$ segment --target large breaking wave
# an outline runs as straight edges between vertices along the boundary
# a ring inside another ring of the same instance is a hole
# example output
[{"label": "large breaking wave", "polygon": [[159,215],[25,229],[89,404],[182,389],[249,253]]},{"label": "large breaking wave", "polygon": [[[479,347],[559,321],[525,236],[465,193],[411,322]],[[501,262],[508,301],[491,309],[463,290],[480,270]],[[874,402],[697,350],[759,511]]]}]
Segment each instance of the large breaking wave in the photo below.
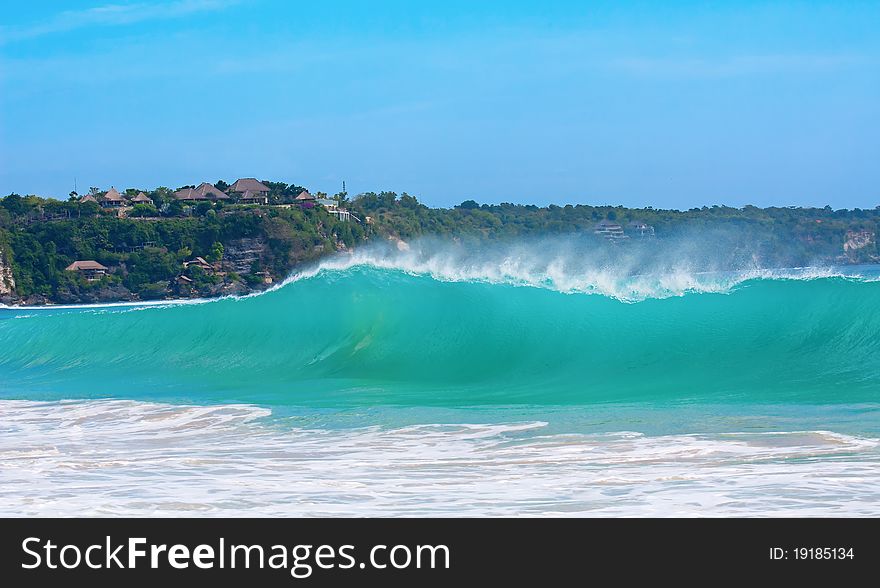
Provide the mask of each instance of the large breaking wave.
[{"label": "large breaking wave", "polygon": [[43,309],[0,309],[0,379],[0,395],[7,398],[79,398],[112,397],[191,402],[251,402],[272,405],[359,406],[376,404],[461,406],[509,404],[578,404],[645,400],[782,401],[821,403],[876,401],[880,373],[880,284],[869,276],[822,269],[769,270],[748,264],[722,271],[693,255],[675,255],[602,258],[558,243],[471,253],[466,248],[407,248],[397,251],[362,251],[328,260],[263,294],[202,303]]}]

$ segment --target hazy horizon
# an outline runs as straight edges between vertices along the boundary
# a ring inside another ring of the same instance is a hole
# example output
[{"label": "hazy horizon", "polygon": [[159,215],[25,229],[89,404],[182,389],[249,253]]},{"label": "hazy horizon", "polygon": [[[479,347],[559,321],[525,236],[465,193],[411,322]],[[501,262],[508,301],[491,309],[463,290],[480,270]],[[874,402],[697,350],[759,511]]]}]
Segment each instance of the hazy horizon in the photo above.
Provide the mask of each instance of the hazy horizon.
[{"label": "hazy horizon", "polygon": [[545,6],[527,2],[361,3],[340,0],[304,6],[278,0],[165,0],[154,2],[75,0],[59,8],[48,3],[7,6],[0,29],[0,195],[32,193],[64,199],[74,187],[169,187],[250,176],[303,185],[314,191],[338,192],[345,180],[350,195],[366,191],[407,191],[432,207],[449,207],[471,198],[481,203],[583,204],[680,209],[714,205],[876,207],[880,199],[880,4],[873,2],[733,2],[715,6],[689,1],[663,3],[555,2]]}]

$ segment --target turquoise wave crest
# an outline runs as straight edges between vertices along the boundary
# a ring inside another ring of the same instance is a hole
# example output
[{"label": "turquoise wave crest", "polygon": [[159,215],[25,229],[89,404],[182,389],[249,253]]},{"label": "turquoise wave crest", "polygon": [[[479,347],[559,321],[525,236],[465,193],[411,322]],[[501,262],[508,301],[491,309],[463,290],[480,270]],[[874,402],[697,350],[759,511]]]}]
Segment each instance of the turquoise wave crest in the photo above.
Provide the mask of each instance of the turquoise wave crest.
[{"label": "turquoise wave crest", "polygon": [[0,397],[38,399],[109,397],[204,403],[229,402],[322,407],[406,406],[563,405],[609,402],[766,402],[847,403],[876,402],[880,393],[880,282],[831,276],[800,278],[761,275],[743,279],[705,278],[699,287],[660,297],[644,296],[636,303],[611,296],[491,279],[444,279],[435,273],[366,264],[341,264],[300,276],[263,295],[190,304],[57,309],[0,309]]}]

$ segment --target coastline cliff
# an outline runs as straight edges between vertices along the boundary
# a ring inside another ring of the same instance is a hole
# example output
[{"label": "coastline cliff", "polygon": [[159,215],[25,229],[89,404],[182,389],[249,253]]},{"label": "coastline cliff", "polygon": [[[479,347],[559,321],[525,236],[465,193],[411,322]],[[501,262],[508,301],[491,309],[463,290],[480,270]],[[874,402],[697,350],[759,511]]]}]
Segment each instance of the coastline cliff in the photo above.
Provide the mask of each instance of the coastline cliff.
[{"label": "coastline cliff", "polygon": [[4,247],[2,242],[0,242],[0,297],[10,297],[15,294],[16,288],[12,267],[7,249]]},{"label": "coastline cliff", "polygon": [[387,192],[362,194],[349,201],[343,192],[331,199],[311,196],[304,188],[275,182],[257,183],[268,190],[258,198],[222,199],[230,185],[218,181],[216,189],[206,184],[197,189],[112,192],[113,199],[100,195],[63,201],[14,194],[0,199],[0,305],[69,304],[215,297],[266,290],[298,268],[337,252],[388,240],[404,250],[406,243],[424,237],[470,245],[576,236],[594,251],[628,252],[656,249],[655,244],[679,241],[689,246],[681,255],[713,254],[724,265],[748,263],[768,267],[877,263],[880,259],[876,236],[880,226],[880,210],[839,210],[811,208],[703,207],[686,211],[624,208],[620,206],[479,204],[470,199],[452,208],[429,208],[410,195]]}]

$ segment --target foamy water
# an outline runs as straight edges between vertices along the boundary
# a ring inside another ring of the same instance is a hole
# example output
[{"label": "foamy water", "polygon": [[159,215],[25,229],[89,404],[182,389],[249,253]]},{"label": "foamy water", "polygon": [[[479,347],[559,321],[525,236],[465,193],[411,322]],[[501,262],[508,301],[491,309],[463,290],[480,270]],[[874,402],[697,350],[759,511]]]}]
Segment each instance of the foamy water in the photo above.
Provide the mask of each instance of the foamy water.
[{"label": "foamy water", "polygon": [[593,259],[582,253],[554,246],[549,253],[531,244],[527,246],[508,246],[469,257],[467,250],[435,245],[429,242],[391,251],[379,248],[367,248],[327,258],[313,267],[295,273],[272,289],[279,289],[293,282],[314,277],[329,272],[337,272],[357,267],[365,267],[406,272],[415,275],[427,275],[438,281],[453,282],[479,282],[541,288],[569,294],[596,294],[627,302],[666,298],[693,293],[727,293],[744,283],[753,280],[810,280],[835,277],[869,281],[876,280],[876,268],[868,269],[869,278],[855,268],[805,267],[772,269],[748,264],[734,270],[701,270],[686,257],[668,256],[660,264],[644,267],[638,257],[615,259],[613,263]]},{"label": "foamy water", "polygon": [[185,406],[118,400],[45,402],[0,400],[0,515],[276,516],[878,516],[880,509],[880,440],[825,431],[813,431],[649,436],[636,431],[597,434],[551,433],[543,421],[373,427],[296,427],[287,419],[271,418],[269,410],[251,405]]}]

